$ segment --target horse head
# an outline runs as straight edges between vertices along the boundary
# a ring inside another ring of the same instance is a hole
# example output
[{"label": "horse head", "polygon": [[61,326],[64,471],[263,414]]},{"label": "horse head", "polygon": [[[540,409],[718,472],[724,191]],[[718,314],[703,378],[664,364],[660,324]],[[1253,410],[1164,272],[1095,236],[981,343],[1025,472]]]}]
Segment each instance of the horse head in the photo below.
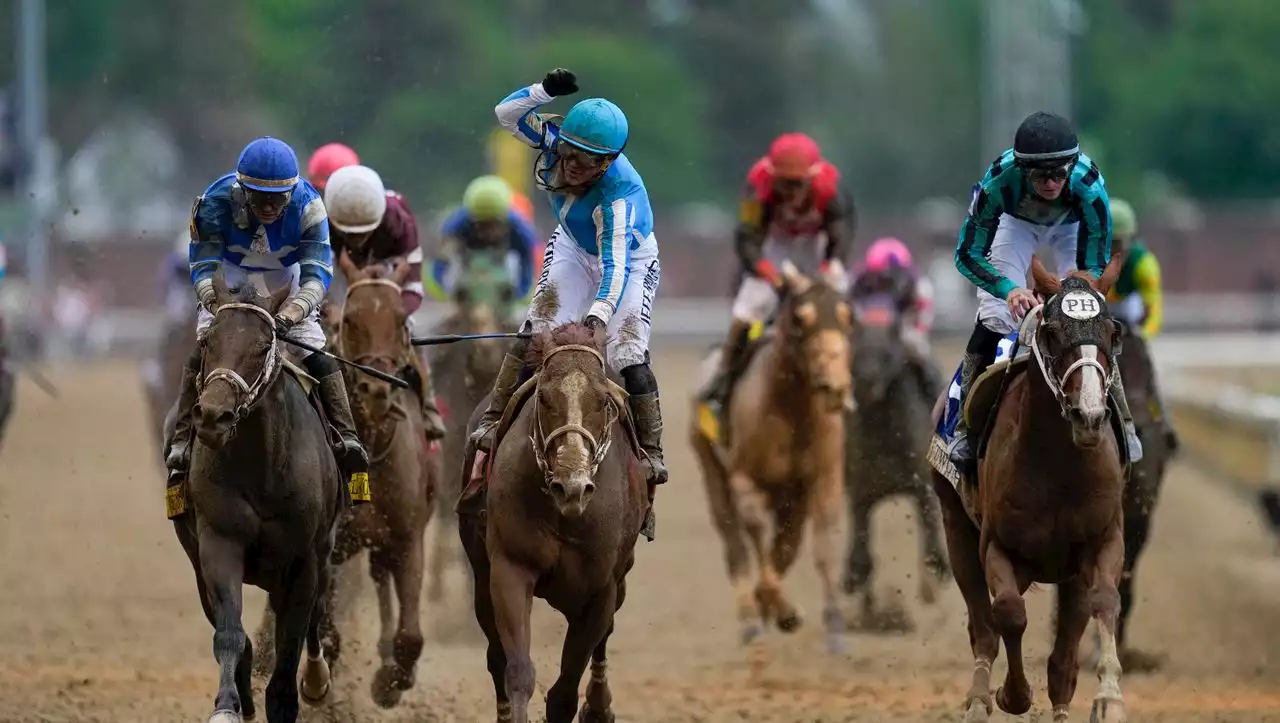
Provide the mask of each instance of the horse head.
[{"label": "horse head", "polygon": [[807,278],[789,262],[783,262],[781,269],[784,286],[777,324],[780,353],[790,357],[794,365],[804,376],[808,388],[823,399],[827,408],[832,411],[840,410],[851,395],[853,383],[850,361],[850,333],[852,322],[852,310],[843,296],[824,280]]},{"label": "horse head", "polygon": [[[468,333],[496,333],[505,330],[507,313],[514,299],[515,293],[505,261],[505,254],[490,250],[472,250],[463,257],[461,272],[453,295]],[[490,358],[492,368],[496,369],[505,345],[492,340],[483,340],[469,345],[474,356],[485,354]]]},{"label": "horse head", "polygon": [[901,329],[902,318],[895,299],[889,293],[876,293],[857,300],[854,304],[853,344],[856,351],[853,356],[852,365],[853,380],[860,396],[864,396],[868,403],[882,402],[895,380],[901,375],[905,365],[906,351],[902,342]]},{"label": "horse head", "polygon": [[575,518],[583,515],[596,487],[596,474],[610,447],[614,426],[627,402],[625,393],[608,378],[605,360],[605,332],[594,332],[583,324],[572,322],[550,331],[543,330],[532,339],[527,362],[539,371],[534,400],[531,440],[537,462],[544,477],[545,488],[562,516]]},{"label": "horse head", "polygon": [[213,279],[215,298],[214,319],[199,342],[203,349],[203,366],[207,371],[201,379],[201,391],[194,411],[195,429],[203,443],[215,449],[221,447],[232,435],[235,428],[263,398],[281,371],[280,351],[277,347],[274,315],[291,293],[288,284],[268,296],[262,296],[248,283],[238,289],[229,289],[221,268]]},{"label": "horse head", "polygon": [[1031,337],[1031,348],[1044,380],[1058,402],[1062,415],[1071,424],[1073,441],[1081,448],[1092,448],[1100,442],[1110,412],[1107,403],[1107,396],[1118,372],[1112,360],[1119,351],[1123,326],[1113,319],[1105,301],[1105,295],[1114,283],[1120,268],[1120,257],[1115,255],[1099,280],[1084,272],[1072,272],[1060,280],[1048,272],[1037,258],[1033,258],[1032,269],[1036,292],[1047,299],[1041,310],[1041,321]]},{"label": "horse head", "polygon": [[[412,266],[402,261],[393,268],[375,265],[363,269],[357,268],[344,252],[339,258],[339,265],[347,280],[346,296],[342,306],[338,337],[342,352],[351,360],[397,376],[409,362],[408,355],[412,353],[406,314],[401,297],[404,285],[411,276]],[[395,399],[394,390],[390,383],[362,374],[353,381],[353,400],[373,419],[385,419],[391,411]]]}]

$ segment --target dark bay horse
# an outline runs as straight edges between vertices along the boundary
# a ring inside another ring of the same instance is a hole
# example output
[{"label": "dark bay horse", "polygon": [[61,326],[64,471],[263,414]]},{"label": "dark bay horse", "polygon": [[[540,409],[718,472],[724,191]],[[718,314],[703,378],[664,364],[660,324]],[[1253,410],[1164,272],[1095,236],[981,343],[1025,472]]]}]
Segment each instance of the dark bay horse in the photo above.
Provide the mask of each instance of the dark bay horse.
[{"label": "dark bay horse", "polygon": [[929,467],[925,457],[932,401],[924,398],[918,377],[912,370],[902,336],[902,317],[892,296],[882,292],[855,301],[852,369],[856,407],[848,422],[845,480],[850,512],[849,549],[843,583],[845,592],[862,597],[862,626],[871,629],[911,629],[905,610],[899,615],[887,615],[876,606],[872,584],[871,513],[875,506],[891,496],[906,495],[914,502],[921,539],[920,599],[930,605],[936,600],[938,585],[950,575],[941,539],[941,518],[937,499],[929,481]]},{"label": "dark bay horse", "polygon": [[[845,411],[851,402],[850,337],[852,309],[841,295],[823,280],[806,278],[788,262],[782,266],[785,284],[773,334],[754,353],[736,384],[725,413],[732,431],[728,447],[699,424],[700,402],[696,402],[689,436],[700,465],[715,528],[724,542],[727,571],[736,593],[741,636],[744,643],[757,639],[770,621],[785,633],[799,629],[802,619],[799,611],[783,592],[781,579],[795,562],[807,524],[813,520],[813,559],[823,586],[823,618],[828,649],[843,649],[844,620],[838,605],[838,564],[835,535],[841,506],[845,460]],[[748,541],[759,567],[754,584],[749,570]],[[714,357],[705,363],[703,373],[708,378],[714,366]]]},{"label": "dark bay horse", "polygon": [[[1009,661],[1004,685],[995,694],[995,704],[1011,715],[1024,715],[1032,706],[1032,692],[1025,673],[1021,645],[1027,622],[1023,593],[1034,583],[1056,583],[1058,606],[1055,643],[1048,662],[1048,689],[1055,723],[1066,722],[1078,675],[1080,642],[1091,617],[1098,619],[1102,632],[1102,652],[1098,666],[1099,688],[1092,705],[1091,720],[1112,723],[1125,720],[1116,642],[1119,607],[1118,585],[1124,562],[1122,498],[1125,481],[1122,436],[1109,394],[1114,383],[1112,360],[1120,344],[1121,325],[1112,319],[1103,298],[1121,269],[1116,255],[1100,280],[1078,271],[1059,281],[1034,258],[1032,268],[1037,293],[1048,300],[1024,322],[1023,338],[1029,342],[1032,360],[993,369],[974,383],[973,399],[992,378],[1003,392],[994,414],[987,451],[979,457],[976,489],[968,479],[955,486],[941,474],[933,473],[934,486],[941,501],[951,563],[967,607],[974,664],[972,686],[965,699],[965,721],[986,721],[991,712],[990,673],[1002,637]],[[971,416],[970,428],[983,429],[987,420]]]},{"label": "dark bay horse", "polygon": [[235,292],[228,289],[220,272],[215,279],[216,313],[201,343],[204,357],[199,400],[194,411],[195,442],[187,487],[187,513],[174,520],[176,533],[194,569],[201,602],[214,631],[214,656],[221,670],[211,723],[235,723],[255,716],[250,682],[254,651],[242,623],[242,584],[252,584],[267,591],[271,610],[279,621],[274,633],[275,665],[266,689],[267,720],[271,723],[294,723],[299,712],[297,675],[305,639],[307,659],[300,692],[309,701],[323,700],[330,688],[329,671],[322,651],[318,627],[331,574],[330,562],[338,519],[349,500],[324,427],[297,379],[281,372],[283,365],[272,316],[290,292],[287,286],[265,299],[248,286]]},{"label": "dark bay horse", "polygon": [[[363,550],[369,549],[369,570],[378,596],[381,630],[378,647],[381,665],[370,683],[372,699],[381,707],[394,707],[416,681],[416,665],[425,644],[419,618],[425,563],[425,528],[435,509],[438,462],[427,446],[419,404],[412,389],[397,389],[387,382],[348,370],[347,385],[351,392],[352,411],[360,437],[369,449],[372,504],[351,508],[341,519],[332,561],[336,567]],[[406,263],[391,269],[376,265],[360,270],[343,253],[338,260],[346,281],[345,298],[338,313],[335,350],[350,360],[396,376],[409,365],[412,352],[400,290],[412,271]],[[332,587],[321,630],[329,660],[337,661],[341,648],[341,635],[332,618]],[[270,629],[271,619],[265,615],[259,639]]]},{"label": "dark bay horse", "polygon": [[[604,354],[605,335],[575,322],[534,337],[527,359],[536,376],[516,394],[498,430],[482,512],[469,509],[460,501],[459,533],[475,577],[474,600],[476,617],[488,641],[486,664],[494,685],[498,722],[527,723],[536,674],[530,655],[530,614],[533,597],[543,598],[568,621],[559,677],[547,692],[547,723],[570,723],[578,711],[578,688],[589,662],[591,674],[579,720],[588,723],[614,721],[607,675],[606,645],[626,593],[625,577],[634,563],[634,550],[648,504],[647,484],[629,417],[627,395],[607,370]],[[467,431],[473,430],[488,399],[473,414]]]},{"label": "dark bay horse", "polygon": [[[442,442],[440,499],[455,500],[461,494],[466,475],[463,470],[468,416],[491,388],[511,342],[503,339],[480,339],[460,344],[446,344],[430,348],[430,365],[437,379],[447,432]],[[454,295],[455,311],[432,330],[433,334],[481,334],[514,331],[514,325],[507,322],[505,311],[513,301],[514,290],[501,253],[471,250],[465,257]],[[456,526],[457,516],[451,505],[439,505],[435,529],[435,544],[429,567],[428,601],[439,602],[445,598],[444,578],[450,565],[465,559],[459,546]]]}]

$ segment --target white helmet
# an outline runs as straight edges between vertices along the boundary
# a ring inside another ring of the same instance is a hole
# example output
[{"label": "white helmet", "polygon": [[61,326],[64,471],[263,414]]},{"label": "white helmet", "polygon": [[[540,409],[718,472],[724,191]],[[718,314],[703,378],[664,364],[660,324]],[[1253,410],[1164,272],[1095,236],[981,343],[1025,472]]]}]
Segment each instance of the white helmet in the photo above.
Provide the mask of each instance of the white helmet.
[{"label": "white helmet", "polygon": [[386,191],[380,176],[372,169],[363,165],[353,165],[338,169],[330,176],[324,191],[324,201],[330,223],[339,230],[348,233],[365,233],[375,230],[381,222],[386,209]]}]

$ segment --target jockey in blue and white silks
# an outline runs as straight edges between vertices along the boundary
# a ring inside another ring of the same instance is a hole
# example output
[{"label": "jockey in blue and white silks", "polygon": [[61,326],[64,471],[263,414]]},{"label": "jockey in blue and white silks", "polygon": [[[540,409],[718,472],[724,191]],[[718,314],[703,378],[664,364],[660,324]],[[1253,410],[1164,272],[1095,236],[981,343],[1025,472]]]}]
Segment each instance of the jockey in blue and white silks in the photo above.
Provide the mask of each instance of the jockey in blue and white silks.
[{"label": "jockey in blue and white silks", "polygon": [[[569,70],[555,69],[541,81],[510,94],[494,108],[500,123],[518,139],[540,151],[534,170],[536,184],[546,192],[551,209],[560,222],[545,248],[543,266],[523,329],[540,330],[575,320],[608,331],[607,356],[609,365],[623,377],[640,443],[649,458],[650,486],[666,482],[667,475],[661,444],[662,423],[657,382],[650,367],[648,351],[653,303],[661,274],[652,208],[642,179],[623,151],[629,136],[628,121],[619,106],[600,97],[578,101],[563,118],[537,113],[537,109],[555,98],[578,92],[576,77]],[[523,362],[525,342],[520,342],[506,358],[495,384],[492,401],[473,437],[480,449],[487,450],[492,443],[491,433],[515,388]],[[646,520],[646,534],[651,533],[652,521]]]},{"label": "jockey in blue and white silks", "polygon": [[[294,149],[279,139],[264,137],[251,142],[240,155],[236,170],[214,181],[193,203],[190,222],[189,277],[199,303],[197,329],[201,336],[212,322],[215,302],[214,275],[221,269],[229,286],[255,285],[261,293],[269,293],[287,284],[293,291],[275,314],[278,334],[323,349],[326,339],[319,324],[317,307],[332,281],[332,257],[327,216],[323,200],[314,187],[300,177]],[[348,474],[368,468],[367,455],[357,435],[341,371],[330,357],[310,353],[303,359],[309,373],[320,381],[319,390],[326,413],[343,438],[339,458]],[[177,422],[166,458],[171,486],[182,483],[190,462],[192,426],[191,413],[197,399],[196,381],[201,369],[201,352],[198,347],[183,370]]]}]

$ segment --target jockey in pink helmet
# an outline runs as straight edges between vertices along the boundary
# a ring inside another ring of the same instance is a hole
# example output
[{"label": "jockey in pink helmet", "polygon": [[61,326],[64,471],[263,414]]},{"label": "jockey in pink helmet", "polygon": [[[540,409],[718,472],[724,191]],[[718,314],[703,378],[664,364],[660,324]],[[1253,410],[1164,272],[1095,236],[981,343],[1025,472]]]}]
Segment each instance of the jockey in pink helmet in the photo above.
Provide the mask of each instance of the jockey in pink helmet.
[{"label": "jockey in pink helmet", "polygon": [[888,294],[895,302],[902,319],[901,328],[902,341],[927,402],[932,405],[941,393],[941,379],[933,363],[929,339],[934,321],[933,290],[927,277],[916,272],[910,251],[902,241],[891,236],[875,240],[866,252],[862,263],[855,269],[850,295],[857,309],[858,302],[876,294]]}]

